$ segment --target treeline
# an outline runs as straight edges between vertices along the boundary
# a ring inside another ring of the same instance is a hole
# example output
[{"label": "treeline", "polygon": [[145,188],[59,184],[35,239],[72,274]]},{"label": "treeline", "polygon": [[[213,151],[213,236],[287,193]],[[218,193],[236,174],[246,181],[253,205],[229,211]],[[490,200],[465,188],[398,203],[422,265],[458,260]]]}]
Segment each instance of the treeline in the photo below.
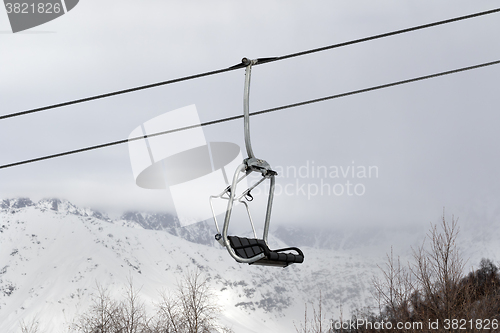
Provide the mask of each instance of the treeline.
[{"label": "treeline", "polygon": [[217,319],[222,309],[217,305],[215,296],[211,291],[206,279],[202,278],[199,272],[193,272],[186,275],[174,294],[162,294],[159,301],[156,305],[156,313],[149,315],[139,297],[139,290],[135,290],[131,280],[122,300],[113,300],[104,289],[99,287],[97,293],[89,310],[79,318],[73,328],[73,332],[78,333],[194,333],[231,332],[231,330],[219,324]]},{"label": "treeline", "polygon": [[[424,245],[413,251],[413,262],[407,265],[403,265],[391,255],[383,272],[383,279],[374,281],[375,293],[380,305],[379,315],[363,318],[368,322],[379,323],[378,327],[364,327],[358,332],[385,332],[397,330],[403,332],[469,332],[498,331],[500,315],[500,278],[497,266],[489,260],[483,259],[478,269],[464,276],[464,261],[457,246],[458,225],[455,219],[448,223],[443,216],[441,225],[432,227],[427,237],[428,247]],[[391,323],[380,328],[382,322]]]},{"label": "treeline", "polygon": [[350,319],[326,320],[326,317],[321,315],[321,302],[309,320],[305,320],[297,332],[304,333],[341,333],[427,332],[431,333],[452,332],[468,333],[477,332],[500,332],[500,269],[490,260],[482,258],[479,268],[464,275],[465,262],[457,246],[458,225],[455,219],[448,223],[443,216],[440,225],[433,225],[421,247],[413,250],[413,261],[404,265],[391,252],[384,267],[381,267],[382,277],[373,281],[374,290],[373,294],[379,306],[376,313],[359,313]]},{"label": "treeline", "polygon": [[[364,315],[355,316],[342,327],[341,323],[332,323],[332,331],[349,333],[382,332],[500,332],[500,277],[497,266],[490,260],[484,258],[480,264],[480,268],[457,280],[454,276],[443,277],[442,281],[429,280],[430,275],[425,275],[425,279],[418,278],[409,285],[410,289],[404,290],[408,286],[401,287],[400,282],[408,282],[396,280],[396,284],[392,285],[385,284],[386,289],[383,295],[384,305],[378,314]],[[435,266],[438,270],[434,273],[445,274],[447,266]],[[356,321],[356,326],[350,323]]]},{"label": "treeline", "polygon": [[[230,329],[220,324],[218,320],[221,310],[217,303],[217,299],[209,287],[207,280],[203,278],[199,272],[192,272],[185,275],[175,292],[170,294],[165,293],[161,294],[159,300],[155,305],[155,310],[153,314],[148,313],[145,304],[139,297],[140,291],[134,287],[131,277],[122,297],[118,299],[111,297],[107,289],[97,284],[97,293],[93,295],[91,304],[85,313],[81,314],[67,330],[71,333],[212,333],[216,332],[225,333],[232,333]],[[22,322],[20,327],[22,333],[42,333],[36,319],[29,322]]]}]

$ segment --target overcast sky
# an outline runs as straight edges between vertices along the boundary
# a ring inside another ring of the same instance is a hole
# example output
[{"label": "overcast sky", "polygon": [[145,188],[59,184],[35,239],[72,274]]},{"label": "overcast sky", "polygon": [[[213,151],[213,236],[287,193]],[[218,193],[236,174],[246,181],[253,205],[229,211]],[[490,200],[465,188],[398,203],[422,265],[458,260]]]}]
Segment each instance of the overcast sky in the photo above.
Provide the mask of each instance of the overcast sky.
[{"label": "overcast sky", "polygon": [[[405,227],[436,222],[445,206],[447,212],[473,220],[474,216],[492,220],[498,215],[500,158],[498,153],[500,64],[471,71],[252,117],[252,136],[255,154],[284,171],[276,181],[283,187],[290,183],[288,194],[277,195],[273,217],[275,223],[306,223],[311,226],[372,225]],[[447,0],[341,1],[112,1],[82,0],[71,12],[53,21],[21,33],[12,34],[5,9],[0,11],[0,115],[231,66],[245,57],[254,58],[278,56],[500,7],[500,1]],[[254,67],[252,79],[251,112],[500,59],[500,13]],[[195,103],[202,122],[242,114],[243,69],[218,75],[0,121],[0,165],[126,138],[135,127],[156,116]],[[165,191],[146,190],[135,186],[127,145],[122,145],[0,170],[0,197],[65,198],[76,204],[114,212],[138,209],[171,212],[173,207]],[[208,141],[234,142],[244,147],[241,120],[203,128]],[[372,168],[371,176],[312,177],[313,164],[331,170]],[[359,195],[314,193],[315,186],[344,186],[348,181],[357,187]],[[311,174],[294,177],[291,170],[304,166]]]}]

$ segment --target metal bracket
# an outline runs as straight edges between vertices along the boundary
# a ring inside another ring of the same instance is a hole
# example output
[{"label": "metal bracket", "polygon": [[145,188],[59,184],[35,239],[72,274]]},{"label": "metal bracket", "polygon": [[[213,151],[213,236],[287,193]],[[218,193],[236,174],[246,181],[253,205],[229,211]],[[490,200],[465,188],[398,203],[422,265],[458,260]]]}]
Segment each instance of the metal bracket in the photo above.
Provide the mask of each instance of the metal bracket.
[{"label": "metal bracket", "polygon": [[255,158],[248,158],[244,160],[244,164],[247,166],[246,171],[248,173],[255,171],[255,172],[259,172],[261,173],[263,177],[268,177],[272,175],[272,174],[277,175],[277,173],[271,169],[270,165],[264,160],[259,159]]}]

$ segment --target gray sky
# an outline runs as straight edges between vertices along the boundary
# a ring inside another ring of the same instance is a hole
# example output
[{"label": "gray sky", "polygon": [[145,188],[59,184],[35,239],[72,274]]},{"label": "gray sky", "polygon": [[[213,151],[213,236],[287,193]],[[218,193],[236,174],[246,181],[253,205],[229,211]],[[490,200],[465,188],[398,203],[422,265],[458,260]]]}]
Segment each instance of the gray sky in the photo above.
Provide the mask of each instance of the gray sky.
[{"label": "gray sky", "polygon": [[[496,207],[499,197],[499,92],[500,64],[486,68],[291,109],[252,118],[252,136],[255,154],[272,164],[290,170],[277,179],[282,188],[290,183],[288,194],[277,195],[273,216],[275,223],[306,223],[317,226],[365,225],[406,226],[436,221],[445,206],[447,212],[467,216],[499,216],[483,213]],[[11,34],[6,12],[0,9],[0,115],[235,65],[244,57],[252,58],[278,56],[499,7],[499,1],[276,1],[231,2],[227,1],[82,1],[71,12],[53,21],[23,33]],[[500,59],[500,13],[255,67],[252,76],[251,110],[255,111],[419,76]],[[195,103],[202,122],[241,114],[244,71],[240,70],[167,86],[0,121],[0,165],[126,138],[134,128],[153,117]],[[137,188],[132,175],[127,145],[113,147],[7,169],[0,170],[0,198],[26,196],[36,200],[45,197],[65,198],[76,204],[116,212],[129,209],[172,210],[165,192]],[[242,120],[204,128],[206,140],[234,142],[243,147]],[[371,178],[347,177],[312,177],[313,166],[325,166],[330,171],[343,167],[375,167]],[[313,195],[315,186],[344,186],[348,180],[364,195]],[[291,170],[308,165],[309,177],[294,177]]]}]

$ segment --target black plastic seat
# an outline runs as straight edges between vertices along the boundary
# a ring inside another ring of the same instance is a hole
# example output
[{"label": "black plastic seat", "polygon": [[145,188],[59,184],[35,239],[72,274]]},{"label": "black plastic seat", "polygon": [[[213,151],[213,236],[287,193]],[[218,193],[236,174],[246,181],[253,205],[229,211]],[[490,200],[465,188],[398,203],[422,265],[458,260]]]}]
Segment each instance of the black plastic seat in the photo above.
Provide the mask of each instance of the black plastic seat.
[{"label": "black plastic seat", "polygon": [[[301,250],[295,247],[292,247],[274,250],[270,250],[266,243],[261,239],[248,238],[233,236],[228,236],[231,246],[237,255],[244,259],[252,258],[264,252],[265,257],[255,262],[251,263],[255,265],[276,266],[285,267],[294,263],[302,263],[304,260],[304,256]],[[284,251],[295,251],[297,254],[282,252]]]}]

